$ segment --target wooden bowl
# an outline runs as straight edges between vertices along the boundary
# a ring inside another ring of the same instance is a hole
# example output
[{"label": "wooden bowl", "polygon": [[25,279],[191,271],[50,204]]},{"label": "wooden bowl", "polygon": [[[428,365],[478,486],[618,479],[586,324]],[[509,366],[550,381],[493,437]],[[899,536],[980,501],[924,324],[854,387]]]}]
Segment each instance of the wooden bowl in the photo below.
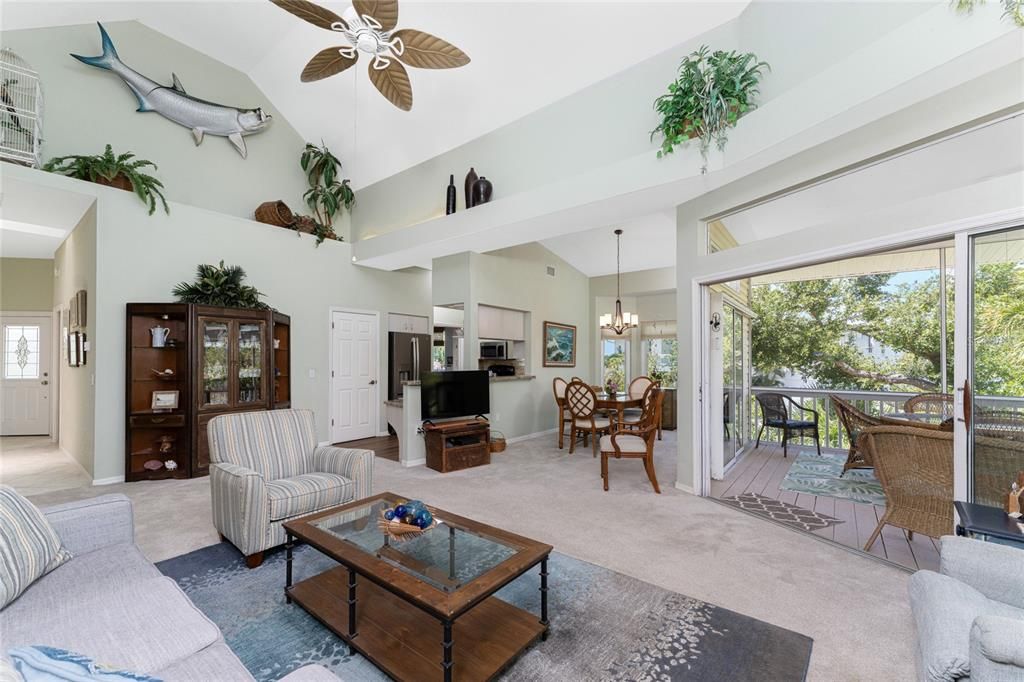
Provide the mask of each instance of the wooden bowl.
[{"label": "wooden bowl", "polygon": [[422,529],[416,526],[403,523],[397,519],[389,520],[384,517],[384,512],[382,511],[378,519],[378,527],[380,531],[394,541],[403,542],[414,538],[432,529],[438,525],[438,521],[435,518],[428,527]]}]

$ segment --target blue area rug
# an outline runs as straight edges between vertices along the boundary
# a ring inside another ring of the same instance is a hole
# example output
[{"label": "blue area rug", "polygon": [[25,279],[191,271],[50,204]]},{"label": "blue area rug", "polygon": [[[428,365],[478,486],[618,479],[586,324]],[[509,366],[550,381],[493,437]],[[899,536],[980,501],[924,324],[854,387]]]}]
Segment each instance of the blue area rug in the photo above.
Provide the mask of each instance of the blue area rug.
[{"label": "blue area rug", "polygon": [[[553,552],[550,562],[550,637],[527,650],[503,676],[502,680],[767,680],[805,680],[812,644],[809,637]],[[284,603],[284,551],[271,552],[262,566],[249,571],[238,551],[226,542],[158,563],[158,568],[177,582],[199,608],[222,629],[227,643],[258,681],[274,680],[307,663],[322,663],[347,682],[387,680],[381,672],[358,654],[350,656],[344,643],[296,604]],[[535,570],[502,589],[497,596],[531,612],[539,613],[538,575]],[[294,565],[296,582],[337,565],[307,545],[297,548]]]}]

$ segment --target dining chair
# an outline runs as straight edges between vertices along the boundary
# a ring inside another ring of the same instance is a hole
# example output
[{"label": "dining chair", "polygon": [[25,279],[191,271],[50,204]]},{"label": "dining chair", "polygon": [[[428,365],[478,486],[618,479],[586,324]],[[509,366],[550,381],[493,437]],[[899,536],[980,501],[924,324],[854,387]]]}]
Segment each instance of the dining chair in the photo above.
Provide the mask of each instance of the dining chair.
[{"label": "dining chair", "polygon": [[864,448],[860,447],[859,436],[867,428],[882,425],[882,420],[862,412],[849,403],[835,395],[829,396],[836,413],[846,431],[849,444],[847,460],[844,464],[843,473],[853,468],[872,468],[873,464],[870,459],[870,455]]},{"label": "dining chair", "polygon": [[557,410],[558,438],[558,448],[563,450],[564,444],[564,438],[565,426],[571,422],[572,416],[569,412],[566,406],[565,399],[568,382],[564,379],[560,377],[554,377],[552,384],[553,392]]},{"label": "dining chair", "polygon": [[[647,376],[638,376],[631,381],[627,389],[627,394],[630,399],[642,399],[649,387],[656,384],[660,386],[660,382],[654,380]],[[630,416],[635,423],[640,420],[642,410],[638,408],[627,408],[624,413]],[[662,440],[662,426],[660,422],[658,424],[658,440]]]},{"label": "dining chair", "polygon": [[953,433],[930,429],[887,425],[864,428],[860,435],[861,444],[868,452],[886,498],[886,509],[863,549],[869,551],[885,525],[891,525],[906,530],[911,541],[915,532],[935,538],[950,534],[954,528],[953,479]]},{"label": "dining chair", "polygon": [[593,449],[593,455],[597,457],[599,433],[608,433],[611,429],[611,421],[607,418],[596,415],[597,395],[593,388],[582,381],[572,381],[567,387],[565,400],[566,406],[571,414],[570,444],[569,449],[570,454],[574,453],[577,437],[582,434],[586,446],[588,435]]},{"label": "dining chair", "polygon": [[[815,410],[803,407],[789,396],[779,393],[760,393],[755,396],[760,407],[762,418],[762,424],[758,433],[755,449],[759,447],[760,440],[766,428],[775,428],[781,430],[783,435],[782,441],[784,457],[788,456],[787,446],[792,433],[802,434],[807,431],[813,431],[818,454],[820,455],[819,415]],[[790,413],[794,408],[798,413],[810,413],[814,419],[794,419]]]},{"label": "dining chair", "polygon": [[949,418],[953,416],[953,395],[942,393],[923,393],[914,396],[905,401],[904,406],[904,412],[909,414],[920,413],[941,415],[943,419]]},{"label": "dining chair", "polygon": [[641,428],[643,423],[651,393],[654,390],[660,388],[660,382],[652,382],[647,384],[643,393],[639,396],[641,400],[641,404],[639,408],[630,408],[622,411],[618,421],[618,428],[633,429]]},{"label": "dining chair", "polygon": [[601,472],[604,491],[609,490],[609,458],[641,459],[648,477],[656,493],[660,494],[653,459],[653,452],[656,442],[657,426],[660,419],[664,393],[656,383],[648,387],[643,408],[643,416],[638,428],[631,430],[614,430],[608,435],[602,436],[600,440],[601,464]]}]

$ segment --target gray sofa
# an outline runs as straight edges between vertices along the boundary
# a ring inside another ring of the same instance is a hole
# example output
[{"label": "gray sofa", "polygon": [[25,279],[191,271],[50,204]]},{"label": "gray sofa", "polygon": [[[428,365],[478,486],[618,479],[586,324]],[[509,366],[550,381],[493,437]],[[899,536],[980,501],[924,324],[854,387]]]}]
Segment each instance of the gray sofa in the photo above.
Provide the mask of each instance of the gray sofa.
[{"label": "gray sofa", "polygon": [[1024,550],[961,537],[945,536],[941,539],[940,572],[919,571],[911,577],[909,587],[911,605],[918,631],[918,671],[920,680],[973,680],[977,682],[1024,682]]},{"label": "gray sofa", "polygon": [[[3,652],[18,646],[48,645],[88,656],[96,661],[122,669],[149,674],[168,682],[191,681],[250,682],[254,679],[225,643],[218,627],[196,608],[173,580],[164,576],[142,554],[135,544],[131,503],[124,495],[106,495],[92,499],[56,506],[41,510],[74,558],[33,583],[22,595],[0,612],[0,636]],[[306,666],[284,677],[287,682],[338,682],[338,678],[321,666]]]}]

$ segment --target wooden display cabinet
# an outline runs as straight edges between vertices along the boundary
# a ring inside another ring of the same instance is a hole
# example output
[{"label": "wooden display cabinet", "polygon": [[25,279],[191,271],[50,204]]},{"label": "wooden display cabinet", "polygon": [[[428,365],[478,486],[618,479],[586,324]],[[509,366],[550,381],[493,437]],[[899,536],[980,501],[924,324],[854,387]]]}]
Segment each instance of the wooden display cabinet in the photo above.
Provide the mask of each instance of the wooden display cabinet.
[{"label": "wooden display cabinet", "polygon": [[272,351],[273,385],[273,399],[275,409],[288,409],[291,405],[290,380],[291,371],[290,362],[290,320],[289,316],[276,312],[273,315],[273,347]]}]

